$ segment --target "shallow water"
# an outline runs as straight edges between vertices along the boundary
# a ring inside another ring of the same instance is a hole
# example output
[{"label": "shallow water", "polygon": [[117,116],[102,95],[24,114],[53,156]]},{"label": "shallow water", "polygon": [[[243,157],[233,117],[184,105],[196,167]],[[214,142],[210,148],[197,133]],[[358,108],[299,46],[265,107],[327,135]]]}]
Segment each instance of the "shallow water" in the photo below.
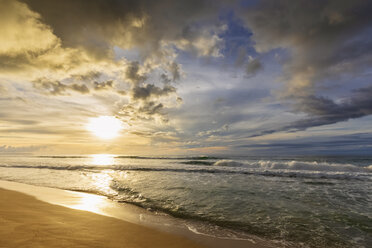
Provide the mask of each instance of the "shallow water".
[{"label": "shallow water", "polygon": [[[98,155],[94,156],[66,157],[61,156],[47,157],[1,157],[0,168],[0,179],[20,182],[37,185],[90,192],[107,196],[118,201],[136,204],[147,209],[164,212],[185,219],[192,219],[275,240],[301,247],[371,247],[372,241],[372,158],[366,157],[283,157],[279,158],[265,157],[186,157],[182,158],[168,157],[136,157]],[[205,231],[201,226],[196,232]]]}]

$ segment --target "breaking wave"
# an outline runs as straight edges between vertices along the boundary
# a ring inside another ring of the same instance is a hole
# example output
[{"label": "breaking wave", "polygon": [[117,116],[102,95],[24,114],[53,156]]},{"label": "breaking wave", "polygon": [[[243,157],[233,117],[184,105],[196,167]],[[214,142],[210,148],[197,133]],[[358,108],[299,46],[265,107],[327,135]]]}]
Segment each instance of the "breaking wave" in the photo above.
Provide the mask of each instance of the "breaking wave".
[{"label": "breaking wave", "polygon": [[295,170],[318,171],[341,172],[372,172],[372,165],[365,167],[356,166],[351,164],[331,163],[323,162],[319,162],[313,161],[315,162],[295,161],[278,161],[262,160],[255,162],[239,162],[232,160],[219,160],[212,165],[217,166],[237,167],[236,166],[251,168],[257,168],[268,170]]},{"label": "breaking wave", "polygon": [[214,162],[196,160],[194,163],[188,161],[184,163],[187,167],[174,166],[158,167],[148,167],[129,165],[110,165],[106,166],[98,165],[15,165],[0,165],[0,167],[11,168],[21,168],[44,169],[56,170],[97,171],[105,170],[126,171],[151,172],[165,172],[188,173],[205,173],[228,174],[239,174],[263,176],[278,177],[318,178],[331,179],[347,179],[372,180],[372,165],[364,167],[347,164],[319,162],[289,161],[279,161],[263,160],[251,162],[245,161],[240,162],[232,160],[221,160]]}]

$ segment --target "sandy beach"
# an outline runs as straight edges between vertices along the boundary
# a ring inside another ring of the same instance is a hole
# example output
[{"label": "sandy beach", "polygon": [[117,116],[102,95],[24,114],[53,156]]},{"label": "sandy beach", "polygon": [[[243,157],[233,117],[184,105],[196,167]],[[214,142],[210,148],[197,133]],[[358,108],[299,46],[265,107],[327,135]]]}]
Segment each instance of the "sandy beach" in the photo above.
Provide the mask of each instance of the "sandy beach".
[{"label": "sandy beach", "polygon": [[215,235],[201,234],[189,229],[188,222],[167,215],[155,213],[133,205],[115,202],[103,196],[81,192],[32,185],[15,182],[0,180],[0,248],[5,247],[181,247],[236,248],[270,248],[277,247],[277,245],[254,236],[250,236],[245,239],[227,238],[220,235],[226,235],[224,230],[219,231],[215,230]]},{"label": "sandy beach", "polygon": [[28,195],[14,191],[0,189],[0,246],[5,248],[20,247],[131,247],[135,248],[140,247],[176,247],[178,248],[203,247],[182,237],[162,232],[113,218],[92,213],[85,211],[76,210],[46,203]]}]

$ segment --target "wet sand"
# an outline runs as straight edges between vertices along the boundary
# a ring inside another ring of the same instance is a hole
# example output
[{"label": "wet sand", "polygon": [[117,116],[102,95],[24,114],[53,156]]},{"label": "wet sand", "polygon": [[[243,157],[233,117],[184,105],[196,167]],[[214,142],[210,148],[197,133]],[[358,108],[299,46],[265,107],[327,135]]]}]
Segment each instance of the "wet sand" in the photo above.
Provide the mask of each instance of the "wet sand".
[{"label": "wet sand", "polygon": [[47,203],[25,194],[10,190],[0,189],[0,247],[8,248],[17,247],[93,247],[124,247],[128,248],[147,247],[176,247],[181,248],[192,247],[197,248],[202,246],[185,238],[114,218],[96,214],[90,212],[72,209]]},{"label": "wet sand", "polygon": [[190,222],[167,215],[155,213],[133,205],[120,203],[110,200],[103,196],[85,193],[0,180],[0,248],[11,247],[186,247],[231,248],[277,248],[281,245],[253,236],[242,238],[226,238],[226,229],[220,233],[214,229],[213,235],[201,234],[190,229]]}]

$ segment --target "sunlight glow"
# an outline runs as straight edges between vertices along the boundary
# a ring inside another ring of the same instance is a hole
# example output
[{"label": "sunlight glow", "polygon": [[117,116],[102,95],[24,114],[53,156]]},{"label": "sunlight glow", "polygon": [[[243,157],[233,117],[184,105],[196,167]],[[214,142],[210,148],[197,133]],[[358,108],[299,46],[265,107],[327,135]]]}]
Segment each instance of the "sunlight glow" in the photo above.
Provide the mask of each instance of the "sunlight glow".
[{"label": "sunlight glow", "polygon": [[122,128],[122,122],[118,119],[113,116],[98,116],[100,117],[90,118],[89,122],[87,126],[87,130],[88,130],[98,137],[104,139],[111,139],[117,137]]},{"label": "sunlight glow", "polygon": [[102,166],[110,165],[114,164],[114,159],[115,155],[109,154],[93,154],[95,155],[91,155],[92,159],[91,164],[96,165],[104,165]]},{"label": "sunlight glow", "polygon": [[74,204],[69,204],[68,207],[75,209],[88,211],[100,214],[104,214],[103,209],[106,207],[107,203],[107,199],[106,197],[97,195],[84,193],[85,194],[77,194],[77,202]]}]

